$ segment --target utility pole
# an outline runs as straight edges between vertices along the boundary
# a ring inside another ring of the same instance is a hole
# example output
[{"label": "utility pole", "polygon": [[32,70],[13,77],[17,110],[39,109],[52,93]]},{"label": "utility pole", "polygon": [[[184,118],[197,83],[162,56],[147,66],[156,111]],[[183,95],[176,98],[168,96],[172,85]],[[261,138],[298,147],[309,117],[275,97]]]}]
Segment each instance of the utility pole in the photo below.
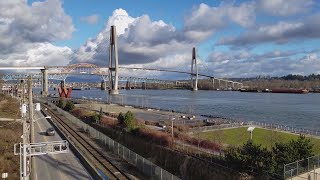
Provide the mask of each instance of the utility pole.
[{"label": "utility pole", "polygon": [[[22,117],[21,117],[23,125],[23,134],[22,136],[23,140],[23,144],[27,144],[28,142],[28,136],[27,119],[26,114],[27,108],[25,102],[25,85],[24,80],[21,81],[22,91],[22,100],[21,113]],[[22,152],[20,155],[20,172],[22,172],[22,174],[21,175],[24,180],[28,179],[27,174],[27,158],[25,154],[26,154],[26,147],[24,146],[23,145]]]},{"label": "utility pole", "polygon": [[33,101],[32,84],[32,80],[31,76],[29,76],[28,81],[28,88],[29,104],[29,115],[30,131],[30,143],[34,143],[34,130],[33,113],[34,108],[33,105]]},{"label": "utility pole", "polygon": [[[29,116],[30,132],[30,142],[28,143],[34,143],[34,125],[33,116],[34,110],[33,101],[32,84],[32,80],[31,76],[29,76],[27,84],[28,84],[28,89],[29,111]],[[32,155],[29,159],[30,163],[29,164],[29,168],[31,172],[32,170],[33,159]]]}]

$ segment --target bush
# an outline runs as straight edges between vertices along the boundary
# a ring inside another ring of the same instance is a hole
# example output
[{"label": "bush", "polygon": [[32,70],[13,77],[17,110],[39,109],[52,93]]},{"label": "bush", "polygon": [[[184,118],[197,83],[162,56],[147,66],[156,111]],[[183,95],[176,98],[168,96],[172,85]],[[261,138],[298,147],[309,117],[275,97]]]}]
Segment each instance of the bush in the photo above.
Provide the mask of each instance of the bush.
[{"label": "bush", "polygon": [[98,123],[100,118],[99,119],[99,115],[95,113],[91,115],[90,118],[91,122],[93,122]]},{"label": "bush", "polygon": [[62,109],[64,109],[64,108],[66,104],[63,98],[60,98],[58,102],[57,101],[57,106]]},{"label": "bush", "polygon": [[69,112],[74,110],[75,106],[73,102],[71,101],[67,101],[63,109],[66,111],[70,111]]},{"label": "bush", "polygon": [[125,118],[122,112],[120,112],[117,118],[120,124],[123,124],[125,119]]},{"label": "bush", "polygon": [[172,144],[172,139],[170,135],[164,132],[159,131],[147,128],[139,128],[135,130],[134,133],[146,140],[152,143],[159,144],[165,146],[171,146]]},{"label": "bush", "polygon": [[134,114],[130,111],[128,111],[125,115],[124,119],[124,123],[125,127],[129,130],[133,130],[135,127],[135,119]]}]

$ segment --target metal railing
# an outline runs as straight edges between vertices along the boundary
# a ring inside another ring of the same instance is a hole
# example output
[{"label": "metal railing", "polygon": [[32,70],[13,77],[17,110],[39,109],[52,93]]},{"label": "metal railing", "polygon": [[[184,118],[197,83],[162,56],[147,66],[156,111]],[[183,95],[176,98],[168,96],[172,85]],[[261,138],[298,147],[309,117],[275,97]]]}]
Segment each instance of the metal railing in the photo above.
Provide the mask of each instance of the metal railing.
[{"label": "metal railing", "polygon": [[300,175],[301,174],[308,172],[309,172],[315,169],[320,168],[320,155],[315,155],[317,156],[312,156],[302,160],[300,160],[287,164],[284,165],[284,177],[285,179]]},{"label": "metal railing", "polygon": [[136,167],[146,175],[150,177],[151,179],[162,180],[176,180],[180,179],[169,172],[156,165],[147,159],[132,151],[126,147],[115,141],[109,137],[95,129],[89,125],[83,122],[77,118],[55,106],[54,104],[49,102],[48,105],[53,108],[57,110],[57,112],[67,118],[73,123],[87,132],[90,137],[96,139],[105,145],[107,148],[120,157]]}]

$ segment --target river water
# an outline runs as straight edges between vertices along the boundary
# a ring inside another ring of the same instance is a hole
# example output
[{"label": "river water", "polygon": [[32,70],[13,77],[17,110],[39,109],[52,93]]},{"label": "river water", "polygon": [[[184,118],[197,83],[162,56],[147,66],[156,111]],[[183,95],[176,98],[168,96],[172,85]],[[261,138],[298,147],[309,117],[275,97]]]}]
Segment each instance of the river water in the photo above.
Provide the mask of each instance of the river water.
[{"label": "river water", "polygon": [[288,94],[266,93],[251,93],[232,91],[204,91],[200,90],[196,92],[185,90],[142,90],[138,89],[134,90],[120,90],[120,95],[109,97],[108,92],[95,89],[90,90],[74,91],[72,93],[72,97],[78,98],[95,99],[102,101],[110,101],[116,103],[134,105],[179,111],[199,115],[211,115],[229,118],[242,121],[254,121],[288,125],[298,127],[312,129],[318,129],[320,126],[320,94],[315,94],[311,93],[307,94]]}]

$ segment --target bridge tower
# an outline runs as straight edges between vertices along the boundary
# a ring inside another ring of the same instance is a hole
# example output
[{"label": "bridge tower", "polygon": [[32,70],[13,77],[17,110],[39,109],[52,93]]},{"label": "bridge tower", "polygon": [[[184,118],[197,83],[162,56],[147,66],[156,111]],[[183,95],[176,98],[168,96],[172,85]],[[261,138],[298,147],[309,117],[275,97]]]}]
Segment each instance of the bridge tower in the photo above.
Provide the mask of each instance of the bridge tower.
[{"label": "bridge tower", "polygon": [[196,57],[196,50],[194,46],[192,52],[192,57],[191,72],[191,87],[193,91],[197,91],[198,89],[197,84],[198,86],[198,67]]},{"label": "bridge tower", "polygon": [[111,26],[110,32],[110,36],[109,53],[109,74],[110,88],[109,93],[114,95],[119,94],[118,87],[118,69],[119,71],[118,64],[118,56],[117,41],[116,26]]},{"label": "bridge tower", "polygon": [[48,69],[46,68],[41,70],[42,74],[42,90],[41,94],[45,96],[49,95],[48,94]]}]

